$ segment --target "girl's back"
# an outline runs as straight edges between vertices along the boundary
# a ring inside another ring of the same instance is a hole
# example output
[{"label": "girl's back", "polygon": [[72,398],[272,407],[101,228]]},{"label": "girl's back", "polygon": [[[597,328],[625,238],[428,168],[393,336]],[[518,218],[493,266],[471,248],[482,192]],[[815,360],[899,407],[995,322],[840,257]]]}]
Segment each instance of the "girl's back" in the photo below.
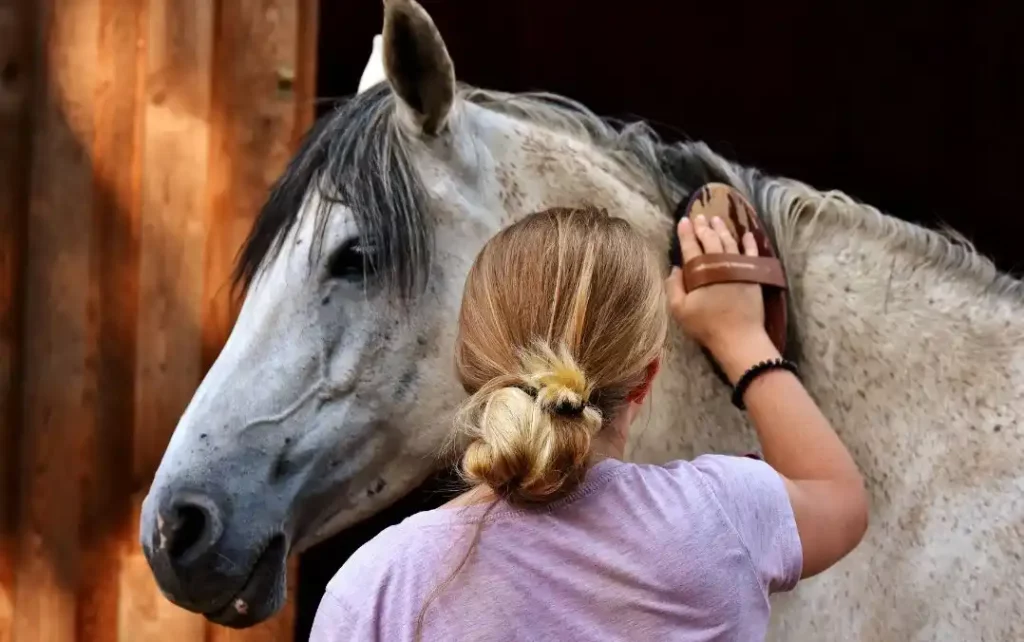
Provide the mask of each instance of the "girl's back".
[{"label": "girl's back", "polygon": [[[723,456],[705,456],[691,462],[677,462],[664,467],[642,466],[606,458],[590,470],[584,483],[568,497],[541,509],[514,509],[504,503],[439,509],[413,516],[363,547],[333,579],[318,614],[314,637],[319,640],[414,640],[417,620],[423,615],[423,640],[763,640],[769,619],[768,592],[792,588],[801,573],[801,547],[790,502],[778,473],[760,460]],[[464,568],[458,569],[479,530],[479,537]]]}]

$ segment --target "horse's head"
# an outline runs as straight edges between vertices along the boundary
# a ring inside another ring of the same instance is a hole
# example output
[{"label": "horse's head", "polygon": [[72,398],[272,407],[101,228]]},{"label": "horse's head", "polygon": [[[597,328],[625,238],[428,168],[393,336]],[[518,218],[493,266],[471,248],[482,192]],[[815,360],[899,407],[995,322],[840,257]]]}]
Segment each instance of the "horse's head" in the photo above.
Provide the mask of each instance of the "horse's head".
[{"label": "horse's head", "polygon": [[664,188],[650,178],[659,161],[650,145],[633,144],[631,166],[616,159],[614,147],[633,134],[617,132],[570,103],[459,88],[443,40],[425,10],[410,0],[387,1],[381,55],[386,81],[368,87],[318,124],[275,187],[241,254],[238,273],[247,295],[231,336],[179,422],[144,505],[140,537],[163,593],[177,603],[227,625],[246,626],[270,616],[284,601],[285,556],[376,512],[414,488],[436,467],[435,455],[447,429],[449,415],[463,395],[454,378],[451,353],[464,278],[477,251],[500,227],[531,211],[558,205],[591,204],[626,214],[662,246],[669,235]]}]

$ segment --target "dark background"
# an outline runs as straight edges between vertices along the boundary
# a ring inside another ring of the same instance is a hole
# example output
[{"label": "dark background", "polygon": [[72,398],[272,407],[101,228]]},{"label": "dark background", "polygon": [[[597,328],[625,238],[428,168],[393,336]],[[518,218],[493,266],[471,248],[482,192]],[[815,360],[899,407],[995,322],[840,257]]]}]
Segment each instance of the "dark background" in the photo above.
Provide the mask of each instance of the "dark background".
[{"label": "dark background", "polygon": [[[443,34],[460,80],[479,86],[512,91],[545,89],[577,99],[602,115],[647,119],[666,137],[700,139],[730,159],[807,182],[820,189],[839,189],[898,217],[930,225],[947,222],[1008,270],[1024,270],[1024,256],[1018,236],[1024,234],[1024,210],[1018,201],[1019,160],[1024,139],[1024,22],[1014,1],[948,2],[897,0],[877,7],[861,2],[735,0],[715,3],[634,1],[603,6],[593,0],[422,0]],[[355,91],[383,17],[380,0],[321,1],[318,86],[320,97],[342,97]],[[325,583],[352,551],[382,528],[417,509],[441,502],[428,488],[374,520],[342,534],[304,555],[301,565],[297,640],[304,640]]]}]

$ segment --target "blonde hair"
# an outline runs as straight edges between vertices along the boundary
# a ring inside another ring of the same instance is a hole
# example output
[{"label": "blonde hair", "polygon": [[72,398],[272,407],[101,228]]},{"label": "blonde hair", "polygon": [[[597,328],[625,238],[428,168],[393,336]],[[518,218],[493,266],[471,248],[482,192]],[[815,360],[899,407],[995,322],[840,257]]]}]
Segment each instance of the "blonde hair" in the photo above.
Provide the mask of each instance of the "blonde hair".
[{"label": "blonde hair", "polygon": [[570,494],[581,482],[591,462],[591,442],[605,424],[627,405],[630,393],[644,385],[649,367],[662,352],[668,322],[661,276],[656,259],[643,239],[626,221],[610,217],[604,210],[556,208],[533,214],[497,234],[482,248],[467,277],[454,356],[460,382],[471,396],[457,413],[452,443],[462,452],[460,472],[470,486],[485,485],[513,504],[543,504]]}]

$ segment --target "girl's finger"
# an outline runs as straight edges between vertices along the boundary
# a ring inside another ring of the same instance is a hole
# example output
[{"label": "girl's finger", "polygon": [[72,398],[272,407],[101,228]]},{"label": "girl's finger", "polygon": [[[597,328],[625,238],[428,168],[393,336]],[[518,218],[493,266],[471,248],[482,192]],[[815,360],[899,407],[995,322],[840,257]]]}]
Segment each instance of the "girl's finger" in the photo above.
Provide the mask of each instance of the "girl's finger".
[{"label": "girl's finger", "polygon": [[712,218],[712,226],[714,230],[719,236],[724,252],[734,254],[738,254],[739,250],[735,239],[732,235],[725,223],[720,217],[716,216]]},{"label": "girl's finger", "polygon": [[717,232],[712,229],[703,215],[699,215],[694,222],[695,233],[701,244],[705,253],[723,253],[722,243]]},{"label": "girl's finger", "polygon": [[685,217],[679,221],[677,228],[677,232],[679,239],[684,263],[689,261],[699,256],[703,253],[695,235],[693,222],[689,218]]},{"label": "girl's finger", "polygon": [[748,232],[743,235],[742,242],[745,255],[755,257],[759,255],[758,248],[754,236],[751,232]]}]

